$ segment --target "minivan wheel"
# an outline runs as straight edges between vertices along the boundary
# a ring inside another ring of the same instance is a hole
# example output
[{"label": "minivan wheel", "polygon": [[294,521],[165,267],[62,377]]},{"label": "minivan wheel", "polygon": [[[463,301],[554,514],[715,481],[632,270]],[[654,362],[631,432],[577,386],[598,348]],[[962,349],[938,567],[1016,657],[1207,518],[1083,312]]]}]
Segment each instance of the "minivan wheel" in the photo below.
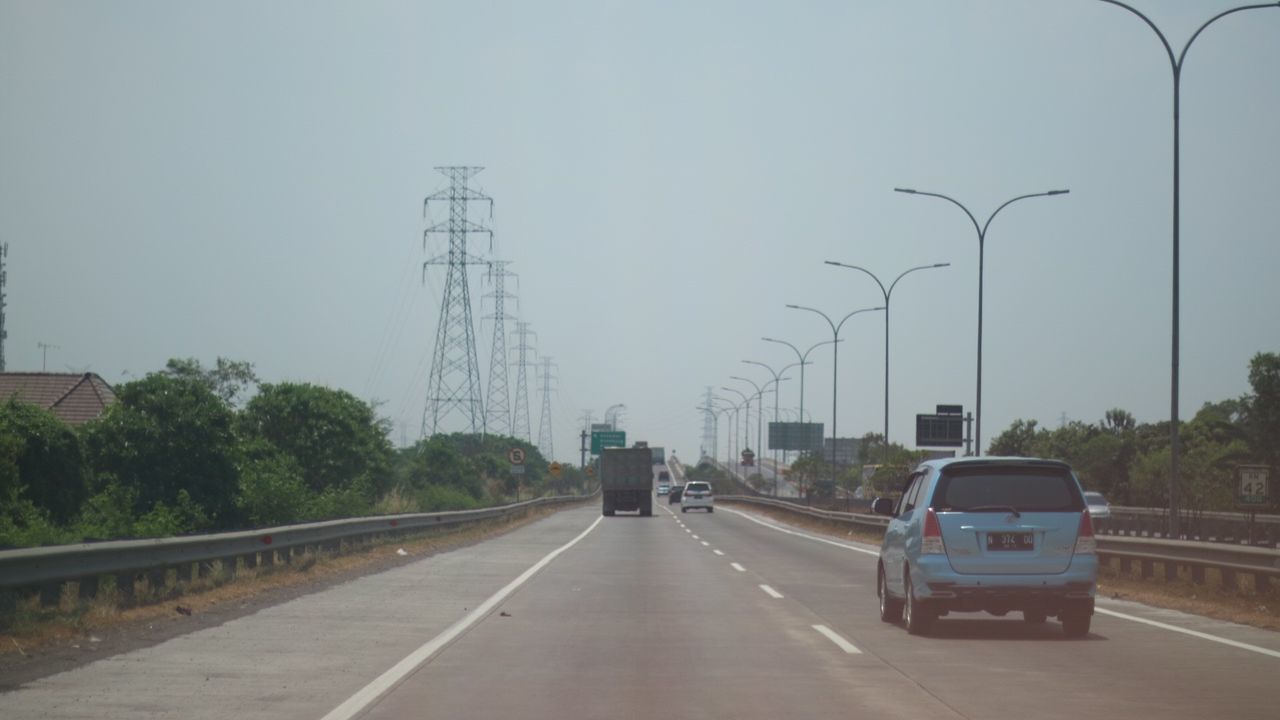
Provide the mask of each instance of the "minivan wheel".
[{"label": "minivan wheel", "polygon": [[932,612],[914,597],[913,584],[908,570],[904,570],[905,602],[905,618],[907,630],[911,635],[927,635],[935,616]]},{"label": "minivan wheel", "polygon": [[877,590],[880,618],[884,623],[896,623],[902,620],[903,613],[902,602],[890,596],[887,590],[885,575],[882,567],[878,569]]},{"label": "minivan wheel", "polygon": [[1068,638],[1080,638],[1084,637],[1088,634],[1091,623],[1091,616],[1087,611],[1077,610],[1071,610],[1063,613],[1060,617],[1063,628],[1064,636]]}]

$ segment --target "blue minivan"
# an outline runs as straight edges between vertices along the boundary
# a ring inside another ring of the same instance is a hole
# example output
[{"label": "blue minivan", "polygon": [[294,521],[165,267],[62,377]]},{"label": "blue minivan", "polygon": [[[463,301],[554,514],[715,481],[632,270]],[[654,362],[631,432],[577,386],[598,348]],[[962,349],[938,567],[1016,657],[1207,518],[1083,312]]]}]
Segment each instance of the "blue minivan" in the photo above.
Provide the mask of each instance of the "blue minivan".
[{"label": "blue minivan", "polygon": [[977,457],[925,461],[905,481],[900,499],[876,498],[872,511],[891,517],[879,555],[877,585],[881,620],[892,623],[904,620],[910,634],[925,635],[936,619],[951,612],[986,612],[999,616],[1018,611],[1029,624],[1042,624],[1051,616],[1060,620],[1066,637],[1087,636],[1093,614],[1097,572],[1096,541],[1081,486],[1071,468],[1064,462],[1029,458]]}]

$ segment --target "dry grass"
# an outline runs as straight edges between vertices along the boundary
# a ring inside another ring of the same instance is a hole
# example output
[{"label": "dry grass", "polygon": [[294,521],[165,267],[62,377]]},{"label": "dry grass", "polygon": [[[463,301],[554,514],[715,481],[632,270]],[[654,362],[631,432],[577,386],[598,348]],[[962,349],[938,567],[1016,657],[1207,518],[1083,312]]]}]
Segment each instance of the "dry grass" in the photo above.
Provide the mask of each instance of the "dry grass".
[{"label": "dry grass", "polygon": [[[1265,629],[1280,630],[1280,592],[1274,587],[1266,593],[1257,593],[1252,587],[1252,578],[1241,574],[1233,588],[1223,588],[1219,571],[1206,569],[1204,584],[1193,583],[1189,572],[1184,567],[1176,581],[1165,581],[1162,566],[1157,565],[1156,577],[1143,579],[1135,562],[1133,571],[1123,574],[1114,563],[1099,568],[1098,596],[1138,602],[1157,607],[1181,611]],[[784,524],[818,533],[879,546],[883,534],[849,529],[842,524],[810,518],[763,506],[751,505],[745,508]]]},{"label": "dry grass", "polygon": [[[531,510],[522,517],[491,521],[453,528],[449,527],[353,549],[343,554],[323,552],[295,556],[291,564],[239,569],[231,580],[217,562],[208,576],[190,581],[179,580],[174,571],[168,571],[164,585],[152,589],[144,578],[135,584],[135,603],[130,607],[123,607],[117,589],[105,582],[93,600],[81,600],[74,583],[65,584],[58,607],[41,608],[38,597],[19,599],[11,628],[0,635],[0,657],[17,653],[24,655],[51,645],[79,641],[94,642],[95,634],[114,628],[182,614],[197,614],[221,607],[240,604],[266,592],[300,588],[328,579],[394,566],[446,550],[490,539],[558,511],[554,507]],[[400,557],[399,550],[404,549],[409,555]]]}]

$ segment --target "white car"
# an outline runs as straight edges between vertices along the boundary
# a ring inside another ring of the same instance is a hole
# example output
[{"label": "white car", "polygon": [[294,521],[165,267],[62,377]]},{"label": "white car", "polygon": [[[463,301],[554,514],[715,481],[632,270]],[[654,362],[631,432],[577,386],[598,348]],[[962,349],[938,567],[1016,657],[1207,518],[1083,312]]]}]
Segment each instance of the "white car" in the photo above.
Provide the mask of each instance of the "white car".
[{"label": "white car", "polygon": [[692,508],[703,508],[709,513],[714,512],[713,502],[714,498],[711,485],[707,482],[697,481],[687,483],[684,487],[680,501],[682,513]]},{"label": "white car", "polygon": [[1110,518],[1111,514],[1109,503],[1103,495],[1097,492],[1090,491],[1086,491],[1082,494],[1087,505],[1090,516],[1096,519],[1105,519]]}]

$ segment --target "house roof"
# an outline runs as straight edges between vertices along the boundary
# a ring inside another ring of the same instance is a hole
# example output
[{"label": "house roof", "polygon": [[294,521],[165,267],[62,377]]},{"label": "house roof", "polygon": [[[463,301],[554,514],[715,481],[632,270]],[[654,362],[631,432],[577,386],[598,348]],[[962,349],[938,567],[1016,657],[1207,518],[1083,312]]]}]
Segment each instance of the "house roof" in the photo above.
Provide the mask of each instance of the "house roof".
[{"label": "house roof", "polygon": [[18,373],[0,373],[0,401],[6,401],[12,397],[20,401],[36,405],[51,412],[68,424],[79,425],[99,417],[105,409],[116,401],[116,396],[110,385],[95,373]]}]

